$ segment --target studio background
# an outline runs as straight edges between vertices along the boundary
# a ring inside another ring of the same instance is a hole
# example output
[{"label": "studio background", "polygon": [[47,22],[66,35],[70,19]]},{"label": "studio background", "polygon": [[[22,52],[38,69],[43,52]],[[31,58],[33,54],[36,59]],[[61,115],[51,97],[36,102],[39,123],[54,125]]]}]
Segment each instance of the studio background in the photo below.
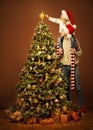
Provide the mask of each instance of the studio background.
[{"label": "studio background", "polygon": [[[82,48],[83,54],[80,58],[79,66],[81,79],[81,83],[85,102],[85,105],[89,108],[93,108],[93,55],[93,35],[92,37],[93,31],[93,0],[40,0],[1,0],[0,3],[0,108],[6,108],[11,105],[14,100],[15,94],[16,85],[19,79],[19,75],[21,70],[25,63],[28,55],[28,51],[30,47],[35,29],[38,24],[40,20],[39,15],[42,10],[50,16],[56,17],[60,17],[61,10],[63,9],[67,9],[71,10],[75,20],[75,24],[77,25],[76,36],[80,43]],[[55,42],[57,42],[57,38],[59,37],[58,29],[58,25],[50,22],[46,19],[45,20],[45,21],[49,26],[51,32],[52,32]],[[73,99],[74,97],[76,98],[74,94]]]}]

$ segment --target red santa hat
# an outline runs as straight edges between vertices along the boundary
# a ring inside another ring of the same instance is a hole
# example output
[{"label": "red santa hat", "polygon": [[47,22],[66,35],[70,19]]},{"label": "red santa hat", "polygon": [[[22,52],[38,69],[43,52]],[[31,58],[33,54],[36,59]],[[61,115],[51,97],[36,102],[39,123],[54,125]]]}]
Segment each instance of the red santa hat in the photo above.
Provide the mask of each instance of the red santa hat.
[{"label": "red santa hat", "polygon": [[70,21],[73,28],[76,29],[77,26],[75,24],[72,13],[68,10],[63,10],[61,11],[63,18],[64,18],[69,21]]}]

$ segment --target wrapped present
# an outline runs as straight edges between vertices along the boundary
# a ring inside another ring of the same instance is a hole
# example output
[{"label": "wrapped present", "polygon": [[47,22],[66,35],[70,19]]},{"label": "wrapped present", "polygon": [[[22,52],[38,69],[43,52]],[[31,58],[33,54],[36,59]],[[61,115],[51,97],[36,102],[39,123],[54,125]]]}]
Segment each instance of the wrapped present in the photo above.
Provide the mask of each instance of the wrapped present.
[{"label": "wrapped present", "polygon": [[73,120],[77,122],[81,119],[81,117],[80,113],[79,113],[75,111],[71,111],[71,115]]},{"label": "wrapped present", "polygon": [[52,118],[46,118],[44,119],[40,118],[39,121],[40,124],[53,124],[54,123],[54,119]]},{"label": "wrapped present", "polygon": [[54,112],[51,114],[51,116],[54,120],[55,122],[59,122],[60,117],[60,113]]},{"label": "wrapped present", "polygon": [[67,115],[61,114],[60,117],[60,122],[64,124],[65,123],[67,123],[69,119],[69,115]]},{"label": "wrapped present", "polygon": [[27,119],[26,123],[28,124],[32,124],[36,123],[36,117],[32,117],[32,118]]},{"label": "wrapped present", "polygon": [[10,118],[12,122],[20,122],[22,119],[23,118],[21,112],[17,111],[15,111],[15,112],[10,114],[9,117]]}]

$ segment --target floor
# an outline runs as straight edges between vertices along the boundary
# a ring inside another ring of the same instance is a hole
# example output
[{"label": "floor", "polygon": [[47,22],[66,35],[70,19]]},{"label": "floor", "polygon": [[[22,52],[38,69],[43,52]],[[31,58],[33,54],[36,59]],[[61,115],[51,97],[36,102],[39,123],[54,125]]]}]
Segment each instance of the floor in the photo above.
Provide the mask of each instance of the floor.
[{"label": "floor", "polygon": [[38,124],[27,125],[19,123],[14,123],[10,122],[10,121],[6,115],[5,112],[5,110],[0,110],[0,130],[93,130],[93,109],[91,110],[90,108],[82,117],[80,121],[78,122],[70,121],[66,124],[59,123],[51,124],[44,125]]}]

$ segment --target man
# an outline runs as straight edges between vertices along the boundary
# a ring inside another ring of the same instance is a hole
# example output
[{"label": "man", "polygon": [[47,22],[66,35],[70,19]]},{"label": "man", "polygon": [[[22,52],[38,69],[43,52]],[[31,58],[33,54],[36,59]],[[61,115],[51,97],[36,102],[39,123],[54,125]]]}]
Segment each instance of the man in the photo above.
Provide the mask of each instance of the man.
[{"label": "man", "polygon": [[[61,39],[60,37],[58,41],[59,48],[57,48],[57,54],[61,55],[62,56],[61,60],[63,64],[62,69],[63,73],[66,77],[68,81],[67,88],[67,98],[68,100],[72,100],[71,97],[71,84],[73,87],[73,84],[77,94],[78,103],[80,107],[80,111],[85,113],[86,111],[86,107],[85,109],[84,104],[82,92],[80,81],[80,75],[78,67],[79,57],[80,56],[82,55],[82,51],[79,43],[77,39],[75,38],[74,31],[76,27],[76,26],[73,21],[74,21],[70,12],[71,11],[68,11],[62,10],[62,13],[61,18],[63,19],[58,19],[50,17],[47,16],[50,21],[54,22],[59,24],[59,31],[61,35]],[[73,79],[73,81],[70,80]],[[74,59],[73,61],[71,60]],[[75,83],[70,83],[73,82]],[[75,57],[72,57],[73,56]]]}]

